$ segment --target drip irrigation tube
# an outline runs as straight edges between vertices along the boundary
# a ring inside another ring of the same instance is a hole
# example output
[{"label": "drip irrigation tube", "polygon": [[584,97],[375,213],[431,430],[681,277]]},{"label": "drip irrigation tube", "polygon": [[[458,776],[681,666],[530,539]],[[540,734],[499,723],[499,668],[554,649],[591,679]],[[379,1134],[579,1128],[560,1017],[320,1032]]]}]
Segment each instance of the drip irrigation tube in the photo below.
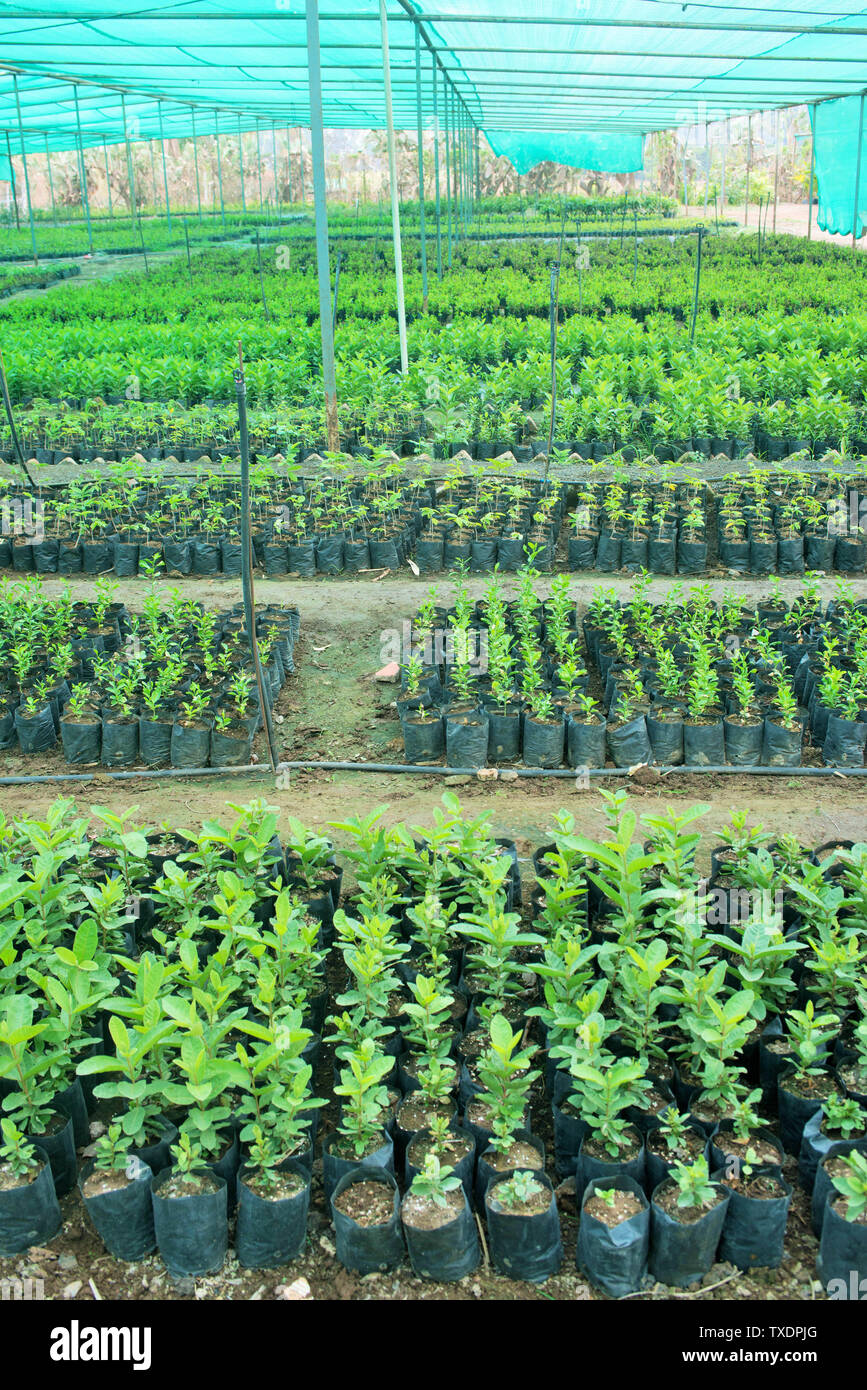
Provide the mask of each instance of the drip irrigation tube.
[{"label": "drip irrigation tube", "polygon": [[[47,774],[0,778],[0,786],[16,786],[60,782],[88,783],[95,781],[101,784],[108,780],[158,780],[162,778],[190,778],[235,776],[247,774],[275,776],[275,772],[266,764],[252,764],[238,767],[185,769],[174,768],[75,774]],[[479,769],[454,767],[379,763],[299,760],[277,763],[276,775],[288,771],[346,771],[452,777],[465,776],[477,777]],[[800,777],[866,777],[867,768],[795,767],[742,767],[727,765],[714,766],[663,766],[653,769],[662,775],[742,775]],[[523,767],[519,768],[481,769],[489,773],[513,773],[518,778],[548,778],[572,780],[585,775],[591,778],[630,777],[629,769],[605,768],[598,769],[562,768],[547,769]]]}]

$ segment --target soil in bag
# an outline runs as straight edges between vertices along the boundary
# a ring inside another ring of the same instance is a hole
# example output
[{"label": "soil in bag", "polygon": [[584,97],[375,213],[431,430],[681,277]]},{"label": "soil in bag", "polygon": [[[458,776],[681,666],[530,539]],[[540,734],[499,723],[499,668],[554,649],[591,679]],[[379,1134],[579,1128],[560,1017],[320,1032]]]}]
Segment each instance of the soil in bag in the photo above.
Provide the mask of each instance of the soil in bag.
[{"label": "soil in bag", "polygon": [[211,732],[210,741],[210,765],[214,767],[243,766],[249,764],[253,738],[247,731],[239,731],[234,734],[214,728]]},{"label": "soil in bag", "polygon": [[394,1144],[390,1134],[384,1134],[382,1143],[373,1151],[359,1159],[355,1156],[345,1157],[334,1151],[334,1140],[326,1140],[323,1146],[322,1157],[322,1178],[326,1199],[329,1200],[336,1190],[339,1183],[346,1175],[358,1171],[361,1167],[365,1170],[384,1171],[394,1175]]},{"label": "soil in bag", "polygon": [[517,571],[524,563],[524,548],[525,542],[523,536],[501,536],[498,543],[497,556],[497,562],[501,570],[511,572]]},{"label": "soil in bag", "polygon": [[568,569],[573,570],[592,570],[596,564],[596,551],[598,540],[598,533],[592,532],[570,535],[568,539]]},{"label": "soil in bag", "polygon": [[496,539],[490,540],[471,540],[470,573],[490,573],[494,568],[497,562],[497,554],[498,544]]},{"label": "soil in bag", "polygon": [[222,537],[220,541],[220,557],[222,574],[233,577],[240,577],[242,570],[243,545],[240,540],[228,537]]},{"label": "soil in bag", "polygon": [[40,543],[34,542],[32,548],[35,569],[38,574],[52,574],[58,572],[59,542],[55,539],[48,539]]},{"label": "soil in bag", "polygon": [[777,559],[779,575],[803,574],[805,569],[804,542],[803,536],[798,535],[778,539],[778,554]]},{"label": "soil in bag", "polygon": [[[606,1180],[594,1179],[584,1188],[576,1254],[576,1266],[594,1286],[613,1298],[619,1298],[639,1289],[647,1269],[650,1228],[650,1206],[638,1182],[627,1176],[618,1176]],[[613,1204],[597,1195],[600,1191],[614,1192]]]},{"label": "soil in bag", "polygon": [[410,765],[435,761],[442,756],[444,749],[444,737],[443,722],[440,716],[431,716],[422,720],[409,713],[402,721],[405,761]]},{"label": "soil in bag", "polygon": [[441,572],[444,566],[443,555],[443,537],[420,537],[416,544],[415,559],[421,574],[429,574]]},{"label": "soil in bag", "polygon": [[707,542],[679,539],[677,547],[677,573],[685,575],[699,575],[705,572],[707,564]]},{"label": "soil in bag", "polygon": [[35,566],[32,543],[13,543],[11,549],[12,567],[15,572],[22,572],[29,573],[34,571]]},{"label": "soil in bag", "polygon": [[547,720],[535,720],[528,711],[524,718],[522,755],[524,763],[528,767],[551,768],[559,767],[563,763],[565,731],[565,722],[561,719],[555,723]]},{"label": "soil in bag", "polygon": [[803,731],[800,725],[794,730],[788,728],[766,716],[764,722],[762,760],[762,766],[800,766],[803,737]]},{"label": "soil in bag", "polygon": [[659,707],[652,707],[646,717],[648,735],[654,761],[663,766],[673,766],[681,764],[684,760],[683,721],[682,715],[674,711],[667,711]]},{"label": "soil in bag", "polygon": [[445,718],[447,765],[453,767],[480,768],[486,766],[488,747],[488,720],[486,712],[456,716],[447,714]]},{"label": "soil in bag", "polygon": [[155,1176],[152,1187],[154,1226],[159,1253],[173,1278],[198,1277],[217,1271],[223,1263],[228,1247],[227,1188],[225,1180],[210,1171],[194,1173],[194,1183],[187,1182],[170,1167]]},{"label": "soil in bag", "polygon": [[[830,1295],[862,1298],[863,1279],[867,1276],[867,1225],[861,1222],[847,1220],[845,1215],[847,1200],[832,1187],[825,1207],[819,1251],[816,1262],[817,1275]],[[858,1292],[852,1295],[853,1286]]]},{"label": "soil in bag", "polygon": [[0,1257],[12,1257],[35,1245],[44,1246],[57,1235],[63,1223],[50,1165],[42,1147],[37,1145],[37,1155],[44,1161],[33,1181],[24,1182],[18,1187],[0,1190]]},{"label": "soil in bag", "polygon": [[858,573],[863,571],[867,562],[867,537],[841,537],[836,538],[835,557],[835,567],[842,573]]},{"label": "soil in bag", "polygon": [[[789,1205],[792,1189],[779,1173],[756,1168],[749,1177],[737,1183],[725,1182],[730,1197],[717,1256],[718,1260],[730,1263],[745,1271],[756,1268],[777,1268],[782,1261]],[[714,1174],[717,1180],[724,1180],[724,1169]]]},{"label": "soil in bag", "polygon": [[640,714],[626,723],[613,726],[609,720],[606,731],[608,751],[616,768],[627,767],[652,762],[652,751],[648,735],[645,714]]},{"label": "soil in bag", "polygon": [[57,1197],[62,1197],[72,1190],[76,1183],[77,1167],[73,1121],[71,1117],[64,1114],[58,1114],[51,1126],[50,1132],[27,1135],[28,1139],[45,1152],[50,1165]]},{"label": "soil in bag", "polygon": [[56,745],[57,736],[50,705],[46,705],[31,716],[22,716],[19,706],[14,713],[14,722],[22,753],[29,754],[44,752]]},{"label": "soil in bag", "polygon": [[263,566],[266,577],[279,577],[288,573],[289,566],[288,555],[288,547],[287,543],[273,542],[263,545]]},{"label": "soil in bag", "polygon": [[448,1205],[444,1211],[432,1210],[429,1204],[422,1203],[409,1192],[403,1201],[401,1211],[403,1231],[412,1268],[417,1277],[444,1282],[454,1282],[473,1272],[480,1262],[480,1249],[476,1224],[464,1188],[460,1187],[447,1195]]},{"label": "soil in bag", "polygon": [[288,1159],[279,1166],[274,1185],[262,1186],[259,1175],[243,1166],[238,1174],[238,1211],[235,1249],[239,1263],[244,1267],[270,1269],[289,1263],[300,1255],[305,1243],[310,1196],[310,1171],[296,1160]]},{"label": "soil in bag", "polygon": [[493,765],[517,761],[520,756],[521,734],[521,715],[518,709],[504,713],[502,709],[488,708],[489,735],[488,740],[488,760]]},{"label": "soil in bag", "polygon": [[202,537],[195,537],[190,541],[192,558],[192,573],[198,576],[215,576],[221,573],[221,552],[219,542]]},{"label": "soil in bag", "polygon": [[646,537],[642,537],[636,540],[629,537],[624,537],[621,546],[621,566],[632,572],[648,568],[648,541]]},{"label": "soil in bag", "polygon": [[74,765],[97,764],[100,760],[102,724],[97,716],[89,720],[79,722],[64,718],[59,722],[63,749],[67,763]]},{"label": "soil in bag", "polygon": [[720,564],[732,572],[745,574],[749,571],[750,561],[750,545],[749,541],[726,540],[721,538],[719,542],[719,556]]},{"label": "soil in bag", "polygon": [[561,1265],[563,1252],[559,1215],[553,1190],[547,1177],[540,1172],[533,1175],[535,1180],[544,1191],[524,1207],[509,1207],[497,1201],[497,1187],[507,1180],[509,1175],[503,1175],[491,1183],[485,1195],[485,1208],[487,1220],[490,1257],[495,1270],[509,1278],[534,1282],[542,1282],[557,1273]]},{"label": "soil in bag", "polygon": [[[676,1186],[670,1178],[653,1191],[651,1202],[651,1241],[649,1263],[650,1275],[661,1283],[681,1287],[700,1281],[714,1262],[725,1219],[730,1193],[724,1189],[716,1188],[719,1199],[714,1206],[697,1214],[694,1209],[678,1209],[674,1197]],[[669,1212],[677,1212],[678,1220]]]},{"label": "soil in bag", "polygon": [[761,762],[762,750],[764,738],[764,721],[742,726],[726,717],[723,721],[725,762],[737,766],[759,766]]},{"label": "soil in bag", "polygon": [[648,542],[648,549],[647,566],[651,573],[659,575],[673,576],[676,572],[676,540],[674,536],[660,536],[655,538],[651,537]]},{"label": "soil in bag", "polygon": [[167,576],[172,576],[176,575],[187,576],[192,573],[194,556],[193,545],[189,540],[166,538],[163,543],[163,557]]},{"label": "soil in bag", "polygon": [[822,748],[823,762],[829,766],[860,767],[864,766],[865,746],[867,739],[867,723],[846,719],[832,713],[828,717],[826,737]]},{"label": "soil in bag", "polygon": [[338,1182],[331,1199],[331,1209],[335,1230],[337,1259],[347,1268],[363,1275],[393,1268],[400,1263],[404,1252],[397,1182],[391,1174],[366,1168],[346,1173]]},{"label": "soil in bag", "polygon": [[469,562],[471,555],[471,545],[470,541],[464,542],[450,541],[445,538],[443,549],[443,561],[444,567],[447,571],[456,570],[464,561]]},{"label": "soil in bag", "polygon": [[62,575],[82,572],[82,556],[80,547],[77,543],[65,542],[59,542],[57,572]]},{"label": "soil in bag", "polygon": [[114,722],[107,719],[103,721],[102,730],[101,762],[103,766],[128,766],[134,763],[138,756],[138,721],[134,719]]},{"label": "soil in bag", "polygon": [[114,572],[117,577],[131,577],[137,575],[139,562],[139,547],[137,543],[124,542],[115,539],[113,549],[113,564]]},{"label": "soil in bag", "polygon": [[600,532],[596,554],[596,568],[604,572],[613,572],[621,568],[622,536],[604,530]]},{"label": "soil in bag", "polygon": [[344,571],[344,553],[345,543],[343,535],[323,535],[318,538],[316,546],[316,572],[326,574],[335,575]]},{"label": "soil in bag", "polygon": [[157,1249],[153,1217],[152,1186],[154,1176],[149,1166],[140,1159],[132,1157],[125,1172],[95,1172],[93,1161],[88,1162],[82,1170],[79,1183],[83,1203],[96,1230],[110,1254],[116,1259],[132,1262],[143,1258]]},{"label": "soil in bag", "polygon": [[722,765],[725,760],[725,746],[723,722],[721,718],[712,723],[704,724],[684,722],[684,765],[717,766]]},{"label": "soil in bag", "polygon": [[114,558],[112,545],[108,542],[81,542],[82,572],[86,574],[97,575],[107,573],[113,569]]},{"label": "soil in bag", "polygon": [[385,568],[393,570],[399,570],[401,563],[397,541],[390,539],[377,540],[371,539],[369,543],[372,568]]},{"label": "soil in bag", "polygon": [[626,1175],[642,1185],[645,1172],[645,1148],[642,1135],[634,1126],[626,1131],[630,1142],[624,1146],[617,1157],[612,1156],[589,1132],[583,1138],[579,1152],[576,1168],[576,1183],[578,1191],[583,1191],[587,1184],[596,1179],[602,1180]]},{"label": "soil in bag", "polygon": [[566,739],[566,747],[568,763],[571,768],[600,768],[605,766],[606,752],[606,723],[603,719],[596,723],[583,723],[570,714],[567,718]]},{"label": "soil in bag", "polygon": [[173,721],[170,715],[164,718],[154,720],[142,717],[139,722],[139,748],[141,759],[149,766],[157,766],[169,764],[171,757],[171,745]]},{"label": "soil in bag", "polygon": [[211,726],[207,723],[184,725],[176,722],[172,728],[170,750],[171,766],[182,768],[198,768],[207,766],[210,750]]}]

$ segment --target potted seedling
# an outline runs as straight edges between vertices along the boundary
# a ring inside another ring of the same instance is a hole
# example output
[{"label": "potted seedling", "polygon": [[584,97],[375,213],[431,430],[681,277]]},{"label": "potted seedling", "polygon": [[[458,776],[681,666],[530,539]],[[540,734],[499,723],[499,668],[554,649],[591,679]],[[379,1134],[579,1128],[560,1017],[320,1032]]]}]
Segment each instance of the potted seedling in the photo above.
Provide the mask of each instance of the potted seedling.
[{"label": "potted seedling", "polygon": [[0,1248],[3,1258],[18,1255],[33,1245],[45,1245],[59,1232],[62,1220],[50,1166],[45,1153],[26,1138],[10,1117],[0,1120]]},{"label": "potted seedling", "polygon": [[335,1087],[336,1094],[345,1098],[336,1134],[332,1140],[327,1140],[323,1150],[323,1181],[327,1197],[331,1198],[342,1178],[357,1167],[394,1172],[394,1155],[392,1137],[384,1130],[390,1102],[384,1080],[393,1072],[394,1059],[378,1050],[374,1038],[366,1037],[355,1047],[347,1050],[347,1065],[340,1070],[340,1084]]},{"label": "potted seedling", "polygon": [[777,1084],[778,1107],[781,1136],[786,1152],[799,1154],[806,1120],[836,1091],[833,1078],[825,1066],[827,1051],[837,1034],[840,1021],[836,1014],[829,1012],[816,1014],[812,1001],[808,999],[803,1010],[790,1009],[786,1016],[786,1032],[792,1051],[792,1064],[780,1074]]},{"label": "potted seedling", "polygon": [[155,1233],[159,1252],[173,1278],[198,1277],[215,1271],[222,1265],[228,1246],[227,1181],[215,1173],[201,1144],[194,1141],[189,1132],[182,1132],[177,1143],[171,1147],[172,1165],[157,1175],[153,1183],[153,1216]]},{"label": "potted seedling", "polygon": [[562,1241],[556,1199],[551,1183],[542,1169],[520,1169],[494,1177],[485,1194],[485,1207],[492,1264],[499,1274],[531,1282],[542,1282],[559,1270],[562,1260]]},{"label": "potted seedling", "polygon": [[848,1156],[838,1158],[835,1163],[836,1171],[832,1177],[833,1190],[827,1196],[822,1225],[820,1247],[817,1259],[817,1271],[830,1297],[860,1297],[861,1283],[867,1271],[867,1156],[854,1149]]},{"label": "potted seedling", "polygon": [[76,683],[72,687],[69,699],[60,718],[60,729],[64,753],[67,762],[76,765],[93,765],[100,761],[102,726],[99,715],[91,703],[89,687],[84,683]]},{"label": "potted seedling", "polygon": [[610,1297],[619,1298],[638,1290],[646,1273],[650,1230],[650,1205],[639,1184],[627,1175],[609,1179],[595,1178],[588,1183],[583,1193],[576,1256],[577,1268]]},{"label": "potted seedling", "polygon": [[172,728],[171,743],[171,762],[173,767],[198,768],[207,766],[210,750],[212,719],[208,717],[209,696],[196,681],[190,683],[186,698],[182,700]]},{"label": "potted seedling", "polygon": [[463,1278],[478,1266],[480,1253],[476,1226],[461,1179],[449,1164],[443,1164],[433,1151],[424,1157],[422,1169],[415,1174],[401,1205],[401,1218],[412,1269],[419,1277],[448,1282]]},{"label": "potted seedling", "polygon": [[710,1180],[707,1160],[702,1156],[689,1165],[675,1163],[671,1176],[653,1190],[651,1201],[651,1237],[649,1267],[651,1275],[661,1283],[681,1287],[699,1282],[707,1273],[714,1261],[725,1221],[730,1194],[719,1182]]},{"label": "potted seedling", "polygon": [[79,1177],[79,1185],[84,1205],[99,1235],[109,1252],[117,1259],[135,1261],[151,1253],[156,1247],[152,1206],[152,1190],[153,1174],[149,1165],[132,1153],[132,1136],[123,1132],[120,1124],[110,1124],[105,1133],[97,1139],[95,1158],[83,1168]]}]

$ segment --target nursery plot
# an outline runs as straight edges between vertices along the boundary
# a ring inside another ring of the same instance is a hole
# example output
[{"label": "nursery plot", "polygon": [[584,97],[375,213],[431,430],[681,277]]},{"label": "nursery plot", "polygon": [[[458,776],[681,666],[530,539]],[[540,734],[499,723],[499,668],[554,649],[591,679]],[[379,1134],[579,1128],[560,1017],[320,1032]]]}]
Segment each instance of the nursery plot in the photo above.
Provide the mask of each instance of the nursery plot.
[{"label": "nursery plot", "polygon": [[[114,601],[115,586],[109,580],[97,580],[92,602],[76,600],[69,586],[49,597],[36,577],[0,591],[0,647],[4,653],[3,706],[0,747],[11,754],[43,759],[59,747],[66,763],[79,766],[196,768],[247,765],[263,714],[254,659],[244,625],[242,604],[220,613],[177,595],[165,608],[156,589],[145,600],[141,616],[130,614],[124,603]],[[301,620],[295,606],[270,605],[256,610],[256,634],[262,670],[261,695],[272,708],[294,667],[293,651]]]},{"label": "nursery plot", "polygon": [[432,586],[404,635],[401,659],[403,695],[398,701],[407,764],[441,762],[461,770],[521,762],[530,768],[632,768],[641,764],[694,767],[797,767],[805,763],[864,768],[867,695],[867,604],[841,581],[835,598],[823,607],[814,579],[805,579],[802,592],[790,606],[777,588],[754,606],[734,591],[716,603],[707,588],[672,585],[660,603],[649,602],[647,574],[635,580],[631,601],[623,603],[615,590],[597,589],[581,621],[565,574],[553,579],[543,597],[535,586],[536,571],[521,569],[514,598],[496,574],[480,599],[472,599],[463,577],[454,580],[451,606],[441,605],[439,587]]},{"label": "nursery plot", "polygon": [[[10,820],[3,843],[3,879],[17,907],[0,1011],[4,1172],[50,1172],[64,1212],[48,1201],[33,1256],[7,1216],[8,1188],[0,1189],[0,1273],[44,1266],[71,1238],[55,1239],[62,1214],[95,1229],[107,1248],[131,1262],[120,1283],[92,1236],[77,1240],[76,1268],[119,1297],[172,1295],[171,1277],[202,1279],[202,1294],[248,1296],[253,1286],[226,1250],[254,1269],[260,1295],[305,1274],[319,1294],[356,1292],[368,1242],[356,1205],[354,1240],[318,1241],[348,1184],[373,1181],[357,1156],[376,1151],[379,1182],[394,1196],[393,1288],[417,1291],[405,1260],[438,1296],[533,1297],[518,1281],[546,1277],[553,1297],[587,1298],[726,1282],[732,1296],[813,1297],[836,1278],[837,1220],[850,1222],[865,1128],[862,963],[867,846],[840,840],[806,849],[789,835],[776,840],[742,813],[703,840],[704,805],[636,816],[623,792],[608,796],[599,840],[580,834],[570,811],[555,814],[550,839],[533,854],[534,883],[522,871],[513,841],[494,837],[490,812],[471,814],[448,794],[426,827],[396,823],[378,810],[327,826],[343,847],[291,817],[281,835],[275,810],[258,801],[199,827],[150,829],[102,806],[79,816],[70,800],[53,803],[41,820]],[[406,1190],[422,1201],[443,1188],[459,1147],[473,1159],[455,1185],[486,1221],[493,1270],[480,1272],[475,1224],[468,1223],[462,1270],[435,1272],[412,1230]],[[591,1239],[585,1206],[602,1179],[636,1195],[650,1226],[612,1262]],[[700,1214],[721,1208],[714,1236],[673,1242],[661,1214],[672,1183]],[[181,1210],[170,1210],[178,1181],[189,1191],[222,1196],[202,1235],[179,1246]],[[499,1226],[503,1207],[546,1218],[517,1256]],[[90,1180],[92,1164],[128,1206],[122,1230]],[[280,1162],[294,1152],[292,1190],[269,1190]],[[129,1028],[146,1004],[153,1025],[133,1052]],[[779,1207],[760,1221],[744,1202],[773,1193]],[[73,1014],[64,1006],[72,969],[84,973]],[[747,1167],[761,1152],[763,1192],[753,1192]],[[266,1192],[267,1231],[255,1227],[256,1191]],[[80,920],[72,949],[59,949],[70,920]],[[577,1008],[596,1026],[576,1032],[570,1020]],[[90,1025],[101,1011],[110,1023],[96,1043]],[[37,877],[49,873],[53,893],[39,897]],[[38,1013],[39,1023],[22,1039],[14,1030]],[[298,1220],[282,1205],[303,1197]],[[698,879],[710,847],[711,879]],[[479,1290],[442,1281],[475,1278]]]},{"label": "nursery plot", "polygon": [[[590,268],[565,263],[561,279],[555,443],[560,455],[678,458],[686,451],[740,456],[751,451],[775,460],[803,447],[819,458],[831,447],[847,457],[864,455],[864,366],[867,331],[860,277],[853,277],[851,258],[835,247],[771,238],[759,262],[753,238],[710,238],[707,242],[694,344],[688,331],[695,277],[695,245],[643,243],[636,270],[630,248],[613,242],[589,248]],[[206,450],[214,457],[237,444],[232,368],[239,338],[244,345],[252,428],[266,448],[294,461],[326,445],[319,381],[320,343],[312,248],[281,243],[265,250],[262,276],[256,254],[226,248],[195,258],[192,277],[182,261],[139,275],[0,307],[9,382],[27,449],[62,457],[77,451]],[[346,242],[337,328],[337,380],[343,448],[362,453],[382,445],[449,456],[464,448],[483,462],[510,450],[526,462],[547,443],[549,421],[548,242],[460,244],[450,274],[430,285],[426,314],[418,269],[408,273],[410,374],[401,378],[391,271],[383,254],[366,242]],[[12,441],[4,425],[0,449],[9,459]],[[189,412],[203,403],[222,412]]]}]

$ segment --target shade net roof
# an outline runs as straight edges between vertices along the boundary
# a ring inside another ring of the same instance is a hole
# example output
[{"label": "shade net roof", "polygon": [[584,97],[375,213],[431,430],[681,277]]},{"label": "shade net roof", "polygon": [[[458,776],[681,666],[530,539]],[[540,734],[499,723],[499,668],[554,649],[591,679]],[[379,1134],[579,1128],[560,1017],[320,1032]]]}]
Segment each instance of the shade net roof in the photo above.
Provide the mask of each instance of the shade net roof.
[{"label": "shade net roof", "polygon": [[[860,0],[728,1],[617,0],[387,0],[395,125],[413,129],[417,120],[417,46],[422,122],[430,129],[436,99],[442,128],[446,92],[484,132],[496,153],[505,153],[521,172],[546,158],[581,167],[623,170],[640,168],[644,133],[713,121],[757,110],[837,99],[839,120],[849,132],[853,102],[841,100],[867,89],[867,7]],[[22,148],[12,72],[16,73],[24,150],[71,148],[76,141],[76,92],[83,144],[121,141],[125,129],[131,140],[189,134],[211,132],[310,124],[305,0],[180,0],[122,5],[113,0],[5,0],[0,5],[0,131],[9,130],[15,154]],[[378,0],[319,0],[324,126],[374,129],[386,124]]]}]

